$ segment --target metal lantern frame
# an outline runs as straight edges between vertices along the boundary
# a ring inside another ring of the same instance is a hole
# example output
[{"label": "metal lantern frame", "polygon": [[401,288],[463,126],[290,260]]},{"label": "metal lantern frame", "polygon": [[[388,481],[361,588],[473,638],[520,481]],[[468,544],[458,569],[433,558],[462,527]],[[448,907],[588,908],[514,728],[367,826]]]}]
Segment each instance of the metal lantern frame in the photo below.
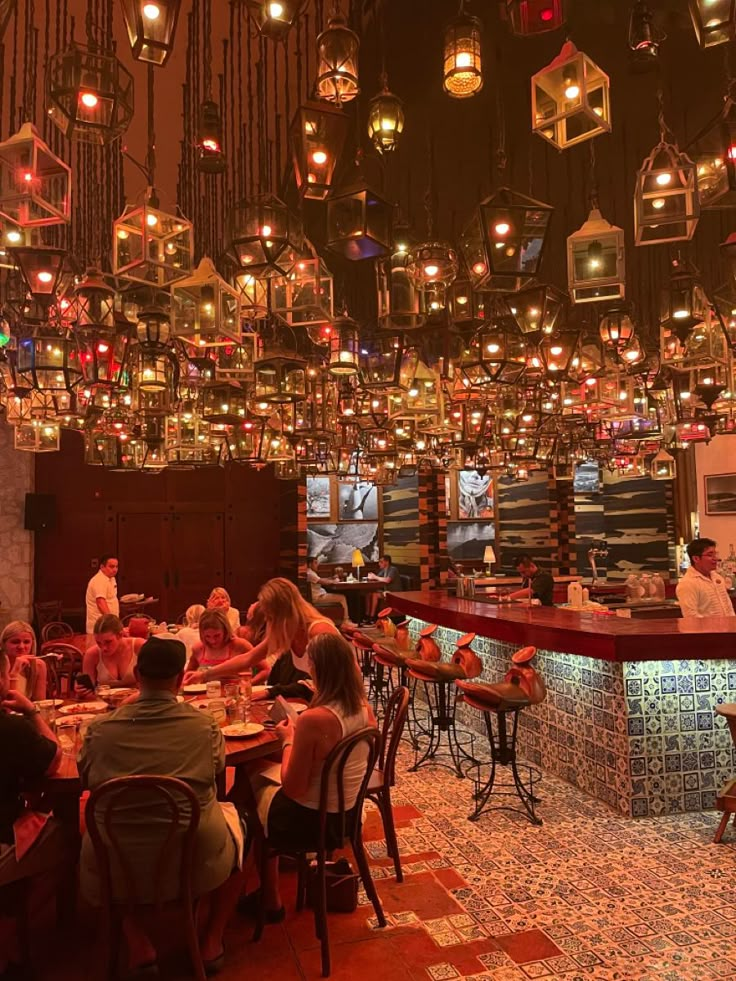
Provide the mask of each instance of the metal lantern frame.
[{"label": "metal lantern frame", "polygon": [[563,150],[587,140],[611,131],[610,84],[608,75],[570,41],[566,41],[557,57],[533,76],[531,82],[532,130],[557,148]]},{"label": "metal lantern frame", "polygon": [[175,283],[172,288],[171,299],[171,316],[172,336],[183,343],[188,353],[196,354],[199,349],[238,345],[242,337],[241,312],[241,293],[225,281],[220,275],[209,257],[204,257],[192,275]]},{"label": "metal lantern frame", "polygon": [[563,26],[567,18],[567,0],[506,0],[505,11],[508,24],[512,34],[522,37],[529,37],[556,30]]},{"label": "metal lantern frame", "polygon": [[524,340],[516,329],[510,329],[499,322],[482,327],[474,336],[467,350],[462,356],[459,367],[461,374],[471,387],[484,387],[494,383],[505,385],[517,385],[525,375],[527,358]]},{"label": "metal lantern frame", "polygon": [[286,275],[303,250],[304,240],[301,223],[283,201],[270,193],[253,200],[240,202],[232,208],[228,238],[228,251],[239,267],[257,278],[267,278]]},{"label": "metal lantern frame", "polygon": [[41,392],[57,393],[71,390],[81,379],[82,372],[74,339],[48,326],[34,329],[29,335],[18,337],[16,349],[16,370],[19,381]]},{"label": "metal lantern frame", "polygon": [[71,168],[48,147],[32,123],[26,122],[16,133],[0,144],[0,215],[22,228],[30,228],[69,223],[71,215]]},{"label": "metal lantern frame", "polygon": [[327,248],[350,261],[357,261],[376,258],[389,255],[392,247],[392,223],[394,206],[369,186],[363,177],[345,187],[336,190],[327,198]]},{"label": "metal lantern frame", "polygon": [[694,30],[700,47],[704,49],[729,42],[736,36],[736,0],[722,0],[714,10],[712,0],[689,0],[689,8]]},{"label": "metal lantern frame", "polygon": [[299,257],[284,276],[270,279],[270,312],[291,327],[331,324],[334,316],[333,295],[333,277],[323,260],[318,255]]},{"label": "metal lantern frame", "polygon": [[263,461],[264,443],[267,419],[263,418],[257,418],[248,415],[234,424],[219,433],[215,430],[212,436],[221,440],[220,460],[224,456],[231,462],[250,465],[260,465]]},{"label": "metal lantern frame", "polygon": [[369,101],[368,108],[367,128],[368,136],[373,146],[381,154],[394,153],[405,127],[405,113],[402,100],[388,89],[387,78],[383,76],[383,88]]},{"label": "metal lantern frame", "polygon": [[91,266],[74,289],[74,301],[73,324],[76,329],[92,329],[102,331],[115,329],[115,291],[105,280],[100,270]]},{"label": "metal lantern frame", "polygon": [[314,89],[321,100],[339,105],[355,100],[360,91],[358,76],[358,61],[360,42],[358,35],[348,28],[346,21],[337,8],[329,18],[327,27],[317,38],[317,75]]},{"label": "metal lantern frame", "polygon": [[550,335],[544,335],[539,344],[538,350],[547,378],[556,381],[560,381],[569,377],[569,372],[580,341],[579,331],[562,329]]},{"label": "metal lantern frame", "polygon": [[307,385],[307,361],[293,352],[279,353],[273,351],[267,353],[255,363],[254,401],[267,403],[271,405],[285,405],[301,401],[306,397]]},{"label": "metal lantern frame", "polygon": [[203,386],[201,393],[201,404],[200,411],[202,419],[208,422],[225,425],[236,425],[248,417],[248,402],[246,390],[239,385],[229,381],[214,381]]},{"label": "metal lantern frame", "polygon": [[267,0],[246,0],[246,6],[251,17],[261,35],[275,41],[284,40],[299,16],[304,6],[304,0],[279,0],[278,4]]},{"label": "metal lantern frame", "polygon": [[483,86],[482,45],[482,26],[479,19],[465,13],[461,1],[461,9],[456,18],[445,27],[443,43],[443,90],[451,97],[461,99],[472,97],[481,91]]},{"label": "metal lantern frame", "polygon": [[194,248],[192,223],[182,216],[168,213],[161,209],[153,189],[149,188],[143,205],[127,205],[122,215],[114,222],[113,243],[113,271],[116,275],[132,281],[167,287],[190,274]]},{"label": "metal lantern frame", "polygon": [[362,337],[359,362],[360,386],[366,392],[382,391],[399,392],[408,390],[416,374],[419,360],[419,350],[415,347],[406,347],[402,334],[390,334],[379,331]]},{"label": "metal lantern frame", "polygon": [[66,137],[76,141],[104,145],[116,139],[127,130],[134,113],[134,84],[132,76],[112,52],[95,50],[79,45],[74,45],[67,50],[56,54],[49,61],[46,76],[46,90],[47,112],[50,118]]},{"label": "metal lantern frame", "polygon": [[[121,0],[124,19],[127,31],[132,54],[135,60],[164,67],[172,52],[181,4],[181,0],[157,0],[153,3],[148,3],[143,0]],[[148,8],[155,8],[157,12],[155,17],[147,13]]]},{"label": "metal lantern frame", "polygon": [[32,297],[42,306],[48,308],[55,299],[62,275],[67,254],[64,250],[48,247],[18,246],[9,250],[25,285]]},{"label": "metal lantern frame", "polygon": [[726,97],[721,117],[697,143],[699,149],[695,156],[697,171],[697,184],[701,210],[732,208],[736,207],[736,101],[736,92],[732,84]]},{"label": "metal lantern frame", "polygon": [[390,258],[376,264],[378,303],[378,321],[382,328],[389,330],[411,331],[424,326],[427,320],[424,294],[417,287],[407,266],[408,249],[402,249],[393,252]]},{"label": "metal lantern frame", "polygon": [[659,244],[691,239],[697,225],[700,212],[700,205],[697,188],[697,170],[693,161],[674,144],[661,140],[646,158],[638,172],[634,200],[634,224],[635,244],[639,246]]},{"label": "metal lantern frame", "polygon": [[227,163],[224,148],[222,119],[219,104],[209,99],[200,104],[195,143],[196,153],[196,164],[197,170],[204,174],[213,175],[223,173],[226,169]]},{"label": "metal lantern frame", "polygon": [[128,377],[128,356],[134,325],[123,318],[116,318],[115,327],[101,332],[94,326],[77,327],[74,332],[78,347],[83,383],[93,388],[101,387],[117,389],[127,387]]},{"label": "metal lantern frame", "polygon": [[425,242],[414,247],[407,253],[406,270],[412,282],[423,298],[423,305],[427,315],[436,314],[447,307],[447,291],[456,278],[460,268],[458,256],[454,248],[446,243],[436,242]]},{"label": "metal lantern frame", "polygon": [[599,209],[594,207],[590,212],[585,223],[567,238],[568,289],[573,303],[593,303],[623,299],[625,295],[625,239],[623,230],[604,219]]},{"label": "metal lantern frame", "polygon": [[347,316],[337,317],[332,327],[329,344],[329,352],[327,370],[334,377],[341,378],[358,374],[359,368],[360,338],[360,329],[358,323]]},{"label": "metal lantern frame", "polygon": [[568,298],[562,291],[553,286],[544,284],[533,284],[515,293],[504,295],[504,305],[509,315],[513,318],[522,334],[531,339],[540,338],[546,334],[552,334],[565,314]]},{"label": "metal lantern frame", "polygon": [[297,188],[301,197],[316,200],[324,200],[331,190],[334,172],[344,146],[350,121],[348,116],[338,107],[322,101],[306,101],[297,110],[292,121],[289,133]]},{"label": "metal lantern frame", "polygon": [[29,422],[14,426],[14,446],[16,450],[36,453],[55,452],[60,449],[60,427],[58,423],[45,419],[34,419]]}]

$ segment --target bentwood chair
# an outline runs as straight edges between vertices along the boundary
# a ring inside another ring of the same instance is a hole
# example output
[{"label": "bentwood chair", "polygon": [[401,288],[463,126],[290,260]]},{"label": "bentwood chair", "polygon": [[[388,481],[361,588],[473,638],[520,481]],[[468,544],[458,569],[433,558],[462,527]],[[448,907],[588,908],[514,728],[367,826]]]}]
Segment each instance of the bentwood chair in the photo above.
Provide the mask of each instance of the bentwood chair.
[{"label": "bentwood chair", "polygon": [[49,689],[53,688],[53,693],[49,690],[49,697],[72,696],[76,676],[82,672],[83,655],[80,650],[73,645],[66,643],[53,641],[45,643],[40,659],[46,663],[48,672]]},{"label": "bentwood chair", "polygon": [[410,693],[406,686],[397,686],[393,691],[387,703],[383,721],[381,747],[377,764],[370,777],[367,792],[368,799],[374,802],[378,808],[383,822],[388,854],[393,860],[397,882],[403,882],[403,877],[392,809],[391,789],[395,784],[395,766],[397,753],[407,719],[409,708]]},{"label": "bentwood chair", "polygon": [[[338,848],[350,844],[365,891],[373,906],[379,926],[385,927],[386,919],[371,874],[362,837],[362,812],[369,780],[378,759],[381,739],[378,729],[367,727],[347,736],[334,747],[324,762],[320,787],[319,830],[317,838],[305,849],[291,849],[286,842],[281,846],[272,844],[272,839],[262,838],[260,844],[260,870],[261,882],[265,881],[269,859],[281,854],[296,857],[298,865],[297,910],[302,910],[306,898],[307,876],[307,853],[316,852],[317,858],[315,900],[314,904],[315,932],[321,943],[322,977],[329,977],[331,966],[327,919],[326,863],[329,853]],[[353,807],[346,811],[344,776],[349,757],[361,747],[365,747],[367,754],[366,769]],[[265,905],[260,903],[254,941],[260,940],[266,920]],[[331,787],[337,787],[338,814],[328,812],[329,792]],[[337,834],[333,825],[328,831],[328,817],[338,817],[339,827]]]},{"label": "bentwood chair", "polygon": [[[154,775],[137,775],[111,779],[92,791],[85,809],[85,819],[97,862],[101,891],[103,956],[101,960],[101,976],[106,979],[115,978],[120,945],[122,917],[127,914],[141,922],[165,908],[177,907],[180,911],[186,942],[197,981],[205,981],[205,972],[198,941],[192,881],[195,840],[200,818],[200,806],[196,796],[187,784],[177,778]],[[151,862],[133,863],[120,836],[133,811],[147,817],[135,826],[150,848]],[[168,877],[169,890],[163,890]]]},{"label": "bentwood chair", "polygon": [[33,606],[37,629],[40,633],[46,625],[52,622],[59,622],[62,618],[62,602],[57,600],[52,601],[34,602]]},{"label": "bentwood chair", "polygon": [[52,641],[62,641],[74,635],[74,629],[68,624],[62,621],[50,621],[43,626],[41,630],[41,640],[42,644]]}]

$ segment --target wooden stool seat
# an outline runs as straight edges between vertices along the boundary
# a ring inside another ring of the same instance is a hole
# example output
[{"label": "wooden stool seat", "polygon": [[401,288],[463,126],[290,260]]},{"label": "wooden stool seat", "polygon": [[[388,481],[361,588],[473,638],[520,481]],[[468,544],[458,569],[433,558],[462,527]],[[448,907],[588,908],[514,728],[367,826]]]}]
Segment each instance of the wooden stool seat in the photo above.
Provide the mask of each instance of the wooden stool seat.
[{"label": "wooden stool seat", "polygon": [[507,683],[490,684],[458,679],[457,686],[461,689],[465,703],[483,712],[491,711],[500,712],[506,712],[517,708],[528,707],[531,703],[527,696],[518,685]]},{"label": "wooden stool seat", "polygon": [[426,661],[412,657],[406,659],[406,665],[410,676],[420,681],[431,682],[444,682],[448,683],[456,680],[465,678],[465,670],[461,665],[450,662],[440,662]]},{"label": "wooden stool seat", "polygon": [[714,836],[714,843],[720,843],[729,820],[732,814],[734,815],[734,824],[736,827],[736,777],[725,786],[715,801],[717,809],[724,812]]},{"label": "wooden stool seat", "polygon": [[402,668],[406,666],[407,659],[411,657],[415,652],[411,650],[401,649],[393,639],[385,639],[373,645],[373,650],[374,660],[388,667],[397,666]]}]

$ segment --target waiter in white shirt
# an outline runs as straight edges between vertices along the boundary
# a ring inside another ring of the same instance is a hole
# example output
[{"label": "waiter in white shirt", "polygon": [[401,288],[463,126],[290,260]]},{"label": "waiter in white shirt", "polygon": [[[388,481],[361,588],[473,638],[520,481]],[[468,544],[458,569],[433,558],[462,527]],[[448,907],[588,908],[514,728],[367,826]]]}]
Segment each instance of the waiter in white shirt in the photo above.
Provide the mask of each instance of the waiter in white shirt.
[{"label": "waiter in white shirt", "polygon": [[113,614],[119,617],[120,610],[117,592],[117,585],[115,577],[118,570],[118,558],[108,555],[100,556],[98,572],[89,580],[86,592],[86,632],[92,635],[95,623],[99,617],[105,614]]},{"label": "waiter in white shirt", "polygon": [[684,617],[734,616],[734,609],[729,595],[726,581],[716,571],[719,559],[716,542],[708,538],[700,538],[688,543],[687,552],[691,562],[690,567],[677,585],[676,594]]}]

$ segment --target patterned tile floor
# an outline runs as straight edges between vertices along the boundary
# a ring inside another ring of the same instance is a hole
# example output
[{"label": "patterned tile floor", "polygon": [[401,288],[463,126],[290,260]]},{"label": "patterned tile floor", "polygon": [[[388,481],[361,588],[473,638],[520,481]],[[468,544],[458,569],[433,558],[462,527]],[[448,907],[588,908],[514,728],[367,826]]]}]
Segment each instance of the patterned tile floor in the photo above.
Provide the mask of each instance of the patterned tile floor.
[{"label": "patterned tile floor", "polygon": [[[365,834],[378,887],[389,922],[387,930],[374,929],[364,895],[356,914],[329,917],[334,981],[378,978],[382,981],[448,981],[460,978],[518,981],[541,978],[547,981],[698,981],[707,979],[736,979],[736,835],[730,825],[722,846],[712,845],[716,813],[634,820],[618,817],[605,806],[553,778],[546,776],[540,789],[542,828],[534,828],[520,815],[497,811],[483,816],[476,824],[468,821],[472,783],[433,766],[414,774],[405,771],[411,760],[407,754],[401,757],[395,811],[406,880],[398,885],[386,856],[381,825],[374,810],[368,815]],[[253,924],[237,916],[227,935],[228,965],[220,977],[225,981],[246,977],[285,980],[320,977],[319,953],[310,912],[293,912],[293,878],[285,876],[286,923],[268,927],[260,945],[249,942]],[[93,918],[72,936],[60,937],[39,976],[46,981],[83,978],[94,966],[93,948],[79,938],[94,938]]]}]

